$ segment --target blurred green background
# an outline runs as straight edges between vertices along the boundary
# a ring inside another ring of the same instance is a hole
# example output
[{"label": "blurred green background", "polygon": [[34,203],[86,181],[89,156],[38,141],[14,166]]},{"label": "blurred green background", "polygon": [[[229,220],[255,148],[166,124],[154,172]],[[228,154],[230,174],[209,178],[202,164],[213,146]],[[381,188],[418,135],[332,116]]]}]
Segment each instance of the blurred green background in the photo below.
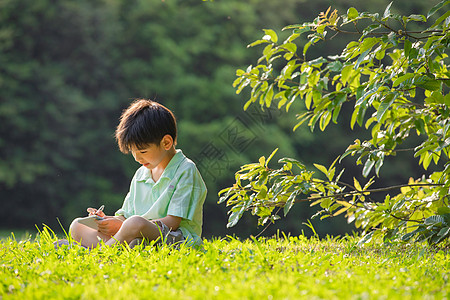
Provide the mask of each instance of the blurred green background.
[{"label": "blurred green background", "polygon": [[[66,229],[73,218],[84,214],[87,207],[97,207],[104,203],[106,213],[113,214],[121,205],[138,164],[131,157],[120,153],[113,136],[121,112],[134,98],[149,98],[162,103],[173,110],[178,119],[179,133],[178,148],[197,163],[209,190],[204,209],[204,237],[235,235],[244,237],[261,232],[254,217],[246,216],[234,228],[226,229],[227,207],[217,204],[217,191],[234,183],[234,173],[243,164],[255,161],[279,147],[277,158],[288,156],[297,158],[309,165],[313,163],[330,164],[356,137],[365,138],[360,129],[351,132],[345,115],[326,132],[315,131],[313,135],[305,126],[292,133],[296,113],[302,110],[301,104],[294,105],[289,113],[270,109],[263,112],[254,105],[244,112],[242,108],[247,98],[245,92],[237,96],[232,86],[236,69],[255,63],[262,49],[245,47],[263,35],[262,28],[271,28],[280,33],[283,26],[310,21],[330,6],[343,14],[351,5],[360,11],[383,12],[390,0],[317,0],[313,1],[299,0],[218,0],[206,2],[195,0],[0,0],[0,201],[0,230],[33,230],[45,224],[60,232],[58,218]],[[382,170],[380,185],[402,182],[420,173],[411,154],[403,154],[394,161],[388,160]],[[292,234],[312,232],[303,224],[316,211],[305,204],[297,204],[287,216],[263,233],[269,236],[279,229]],[[395,0],[392,10],[401,14],[426,13],[438,0]],[[324,221],[312,220],[318,234],[343,234],[355,229],[342,217]],[[331,42],[309,51],[313,55],[321,56],[339,53],[349,38],[337,36]],[[348,158],[341,164],[346,170],[346,181],[359,176],[361,169],[354,166],[354,160]]]}]

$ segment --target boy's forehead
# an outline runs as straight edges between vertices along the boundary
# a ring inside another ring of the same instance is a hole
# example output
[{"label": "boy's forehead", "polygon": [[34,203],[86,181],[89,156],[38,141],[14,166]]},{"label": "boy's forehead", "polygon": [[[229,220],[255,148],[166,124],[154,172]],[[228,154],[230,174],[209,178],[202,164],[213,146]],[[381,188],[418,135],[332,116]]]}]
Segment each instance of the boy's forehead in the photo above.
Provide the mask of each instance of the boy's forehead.
[{"label": "boy's forehead", "polygon": [[151,144],[140,145],[138,146],[133,144],[129,146],[129,150],[133,152],[140,151],[150,148],[153,145]]}]

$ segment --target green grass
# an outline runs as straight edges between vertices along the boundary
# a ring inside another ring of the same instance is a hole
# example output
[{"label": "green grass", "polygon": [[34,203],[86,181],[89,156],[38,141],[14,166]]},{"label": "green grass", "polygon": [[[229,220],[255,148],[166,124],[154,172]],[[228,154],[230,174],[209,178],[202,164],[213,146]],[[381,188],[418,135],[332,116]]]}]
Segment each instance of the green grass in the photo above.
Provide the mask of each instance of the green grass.
[{"label": "green grass", "polygon": [[12,238],[0,240],[0,299],[225,299],[441,299],[450,297],[448,286],[450,259],[448,248],[439,249],[431,248],[422,245],[394,246],[371,245],[359,247],[354,237],[318,239],[301,236],[240,241],[234,238],[205,240],[202,249],[195,249],[182,246],[178,249],[166,246],[128,249],[122,247],[88,250],[78,247],[54,249],[52,242],[57,238],[44,230],[36,238],[18,241]]},{"label": "green grass", "polygon": [[21,230],[15,229],[10,229],[12,230],[4,229],[0,229],[0,239],[4,239],[14,236],[15,239],[22,240],[30,238],[31,234],[29,230],[19,229]]}]

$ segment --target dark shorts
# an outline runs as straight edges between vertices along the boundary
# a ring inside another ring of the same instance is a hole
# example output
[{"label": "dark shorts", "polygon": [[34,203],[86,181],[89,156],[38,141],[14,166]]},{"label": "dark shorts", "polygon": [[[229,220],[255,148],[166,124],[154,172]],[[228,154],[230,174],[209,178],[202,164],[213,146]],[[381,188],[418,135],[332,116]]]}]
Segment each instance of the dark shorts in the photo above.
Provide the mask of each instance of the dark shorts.
[{"label": "dark shorts", "polygon": [[[173,231],[162,222],[160,221],[150,221],[157,225],[160,230],[161,236],[159,242],[163,241],[164,242],[168,245],[179,243],[182,243],[185,239],[180,229]],[[140,244],[144,241],[146,245],[149,243],[145,242],[143,238],[136,238],[130,242],[129,246],[132,248]]]}]

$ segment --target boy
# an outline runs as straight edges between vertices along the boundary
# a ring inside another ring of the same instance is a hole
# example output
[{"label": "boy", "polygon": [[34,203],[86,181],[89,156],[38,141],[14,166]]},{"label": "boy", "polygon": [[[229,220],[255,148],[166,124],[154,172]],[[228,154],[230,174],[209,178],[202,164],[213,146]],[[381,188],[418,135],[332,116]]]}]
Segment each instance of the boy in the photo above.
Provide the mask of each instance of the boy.
[{"label": "boy", "polygon": [[202,220],[203,204],[206,197],[206,187],[201,176],[194,163],[183,155],[181,150],[175,150],[177,136],[176,119],[171,111],[159,103],[149,100],[140,99],[131,104],[122,114],[115,134],[121,153],[131,153],[136,161],[142,165],[136,172],[132,180],[129,192],[124,201],[122,208],[117,211],[114,216],[105,216],[103,212],[92,208],[87,208],[90,215],[97,214],[105,219],[97,221],[99,230],[93,229],[74,220],[70,227],[70,235],[83,246],[93,248],[99,244],[99,238],[104,241],[106,245],[112,245],[116,243],[129,243],[131,247],[139,239],[157,240],[162,235],[167,238],[167,243],[181,242],[185,240],[190,244],[201,244]]}]

